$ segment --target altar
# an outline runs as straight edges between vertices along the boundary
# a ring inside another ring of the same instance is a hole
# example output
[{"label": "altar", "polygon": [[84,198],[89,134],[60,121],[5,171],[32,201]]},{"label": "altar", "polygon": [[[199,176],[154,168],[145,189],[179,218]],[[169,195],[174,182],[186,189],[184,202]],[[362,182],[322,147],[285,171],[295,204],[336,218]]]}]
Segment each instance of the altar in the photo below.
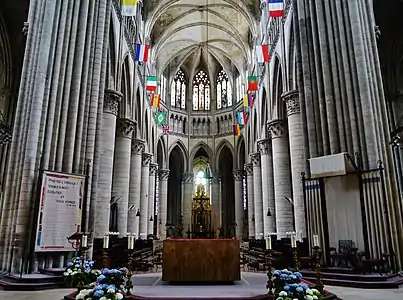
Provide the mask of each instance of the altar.
[{"label": "altar", "polygon": [[162,280],[169,282],[232,282],[240,280],[240,245],[238,240],[234,239],[168,239],[163,241],[163,253]]},{"label": "altar", "polygon": [[211,214],[211,207],[210,198],[206,195],[205,188],[202,184],[198,184],[196,192],[193,198],[192,205],[191,233],[193,238],[212,238],[213,234]]}]

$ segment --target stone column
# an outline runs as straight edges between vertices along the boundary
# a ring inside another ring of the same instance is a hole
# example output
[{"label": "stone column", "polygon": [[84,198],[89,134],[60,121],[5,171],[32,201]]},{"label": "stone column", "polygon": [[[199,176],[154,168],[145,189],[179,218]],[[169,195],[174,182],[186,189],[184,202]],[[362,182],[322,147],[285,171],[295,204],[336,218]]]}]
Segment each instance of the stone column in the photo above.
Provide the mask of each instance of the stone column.
[{"label": "stone column", "polygon": [[259,239],[263,237],[264,230],[263,225],[263,216],[262,189],[261,166],[260,153],[254,153],[250,154],[250,158],[253,168],[253,183],[254,205],[255,227],[255,239]]},{"label": "stone column", "polygon": [[158,212],[158,216],[159,222],[158,223],[160,235],[159,238],[162,240],[166,238],[166,234],[167,212],[168,190],[168,183],[169,173],[170,171],[166,169],[161,169],[159,172],[159,193]]},{"label": "stone column", "polygon": [[128,215],[128,205],[130,177],[131,147],[131,141],[135,123],[131,120],[122,118],[117,121],[117,129],[115,147],[114,172],[112,190],[112,196],[119,200],[117,201],[118,215],[118,225],[119,237],[125,237],[127,233]]},{"label": "stone column", "polygon": [[154,229],[155,207],[155,199],[156,177],[156,173],[158,169],[158,164],[152,163],[150,163],[149,174],[149,180],[148,203],[148,219],[149,217],[147,232],[148,235],[153,235],[154,233]]},{"label": "stone column", "polygon": [[186,233],[190,228],[190,231],[192,231],[191,224],[191,218],[192,202],[193,188],[193,184],[194,174],[189,172],[183,174],[184,190],[183,212],[183,221],[184,233]]},{"label": "stone column", "polygon": [[299,236],[306,237],[306,230],[305,213],[303,188],[301,181],[301,173],[305,171],[304,147],[303,136],[303,131],[300,111],[299,92],[295,90],[282,95],[283,99],[286,103],[287,109],[288,124],[289,132],[290,158],[291,166],[292,184],[295,224],[295,230]]},{"label": "stone column", "polygon": [[220,185],[221,179],[219,174],[217,173],[213,173],[212,184],[212,197],[211,201],[212,205],[212,227],[213,232],[217,232],[216,231],[221,225],[221,220],[220,216],[221,212],[220,199]]},{"label": "stone column", "polygon": [[128,221],[127,232],[132,233],[138,234],[139,230],[139,219],[136,215],[137,211],[140,207],[140,190],[141,178],[140,176],[141,172],[142,154],[145,148],[145,140],[134,139],[132,140],[131,153],[130,175],[129,198],[129,202]]},{"label": "stone column", "polygon": [[143,151],[142,156],[141,181],[140,192],[140,223],[139,229],[140,239],[147,239],[147,234],[148,230],[147,228],[149,220],[149,205],[148,201],[149,185],[149,170],[153,155],[149,153],[144,153]]},{"label": "stone column", "polygon": [[279,120],[281,119],[272,121],[268,124],[268,128],[271,134],[272,140],[273,162],[274,185],[275,197],[276,220],[277,238],[286,238],[286,232],[294,231],[293,220],[293,208],[291,203],[285,198],[292,199],[292,195],[290,171],[290,161],[287,131],[287,124],[285,120]]},{"label": "stone column", "polygon": [[109,231],[110,205],[112,186],[113,165],[114,159],[115,142],[116,120],[119,104],[123,95],[119,92],[112,90],[106,90],[105,95],[102,120],[102,130],[101,153],[100,161],[103,163],[99,166],[98,189],[98,197],[96,207],[94,234],[94,238],[102,238],[105,233]]},{"label": "stone column", "polygon": [[255,237],[255,222],[254,201],[253,180],[253,167],[251,163],[249,163],[244,165],[244,167],[247,177],[247,191],[248,223],[248,237],[250,238]]},{"label": "stone column", "polygon": [[264,139],[258,141],[257,145],[261,156],[262,187],[263,209],[263,214],[264,236],[268,236],[269,233],[273,233],[276,229],[275,208],[274,184],[273,179],[273,161],[271,145],[271,139]]},{"label": "stone column", "polygon": [[240,170],[235,170],[233,171],[234,183],[234,187],[235,189],[234,194],[234,198],[235,204],[234,202],[235,209],[236,237],[237,239],[241,241],[243,236],[243,223],[244,215],[242,191],[243,185],[243,172]]}]

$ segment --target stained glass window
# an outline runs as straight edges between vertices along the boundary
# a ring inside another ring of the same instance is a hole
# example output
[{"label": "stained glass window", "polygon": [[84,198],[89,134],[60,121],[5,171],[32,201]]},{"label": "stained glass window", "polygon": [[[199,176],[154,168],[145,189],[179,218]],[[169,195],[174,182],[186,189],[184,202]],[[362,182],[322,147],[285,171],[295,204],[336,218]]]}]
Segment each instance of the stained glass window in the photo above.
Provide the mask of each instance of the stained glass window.
[{"label": "stained glass window", "polygon": [[217,109],[226,108],[232,106],[232,89],[227,75],[225,71],[221,70],[218,75],[217,78]]},{"label": "stained glass window", "polygon": [[184,72],[180,69],[179,69],[176,74],[171,87],[171,106],[177,107],[178,108],[185,109],[186,107],[186,80]]},{"label": "stained glass window", "polygon": [[194,80],[193,81],[193,109],[196,110],[210,110],[210,83],[208,79],[207,75],[204,71],[200,70],[195,76]]},{"label": "stained glass window", "polygon": [[242,100],[245,92],[245,88],[242,82],[241,76],[239,75],[236,80],[237,96],[237,97],[236,101],[238,102]]}]

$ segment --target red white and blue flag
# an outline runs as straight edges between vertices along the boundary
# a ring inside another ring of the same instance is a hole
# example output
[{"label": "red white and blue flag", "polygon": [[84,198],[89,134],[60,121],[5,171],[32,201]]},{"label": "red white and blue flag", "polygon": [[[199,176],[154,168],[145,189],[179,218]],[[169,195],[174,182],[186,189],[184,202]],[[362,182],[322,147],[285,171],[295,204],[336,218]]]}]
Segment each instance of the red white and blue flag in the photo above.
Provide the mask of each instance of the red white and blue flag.
[{"label": "red white and blue flag", "polygon": [[141,62],[148,62],[149,55],[150,45],[148,45],[136,44],[136,55],[135,60]]},{"label": "red white and blue flag", "polygon": [[284,0],[268,0],[269,12],[269,17],[277,18],[278,17],[283,17],[284,15]]}]

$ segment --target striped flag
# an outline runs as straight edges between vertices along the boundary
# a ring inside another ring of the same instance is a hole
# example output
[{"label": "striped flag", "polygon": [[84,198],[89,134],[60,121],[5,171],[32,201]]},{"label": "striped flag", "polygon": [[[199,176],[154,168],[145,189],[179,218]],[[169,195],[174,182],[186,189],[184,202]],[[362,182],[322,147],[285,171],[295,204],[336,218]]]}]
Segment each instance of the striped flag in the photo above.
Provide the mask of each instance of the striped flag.
[{"label": "striped flag", "polygon": [[148,91],[152,92],[156,91],[157,87],[157,77],[155,76],[147,76],[146,91]]},{"label": "striped flag", "polygon": [[246,94],[244,94],[243,101],[243,103],[245,108],[250,107],[254,106],[253,105],[253,101],[252,94],[248,93]]},{"label": "striped flag", "polygon": [[151,107],[159,107],[160,105],[160,94],[152,94],[150,104]]},{"label": "striped flag", "polygon": [[256,53],[258,62],[261,63],[270,62],[269,51],[269,46],[267,45],[259,45],[261,46],[256,46]]},{"label": "striped flag", "polygon": [[256,91],[258,90],[258,86],[257,77],[255,76],[248,76],[248,91]]},{"label": "striped flag", "polygon": [[233,127],[233,132],[235,136],[239,136],[241,133],[241,129],[239,124],[234,124]]},{"label": "striped flag", "polygon": [[268,0],[269,12],[269,17],[277,18],[279,17],[283,17],[284,15],[284,0]]},{"label": "striped flag", "polygon": [[137,0],[122,0],[121,12],[122,16],[136,16],[136,10]]},{"label": "striped flag", "polygon": [[241,111],[243,112],[238,112],[237,118],[238,120],[238,124],[241,125],[245,125],[247,122],[247,115],[245,111]]},{"label": "striped flag", "polygon": [[149,57],[149,55],[150,45],[148,45],[136,44],[136,55],[135,60],[141,62],[147,62]]}]

